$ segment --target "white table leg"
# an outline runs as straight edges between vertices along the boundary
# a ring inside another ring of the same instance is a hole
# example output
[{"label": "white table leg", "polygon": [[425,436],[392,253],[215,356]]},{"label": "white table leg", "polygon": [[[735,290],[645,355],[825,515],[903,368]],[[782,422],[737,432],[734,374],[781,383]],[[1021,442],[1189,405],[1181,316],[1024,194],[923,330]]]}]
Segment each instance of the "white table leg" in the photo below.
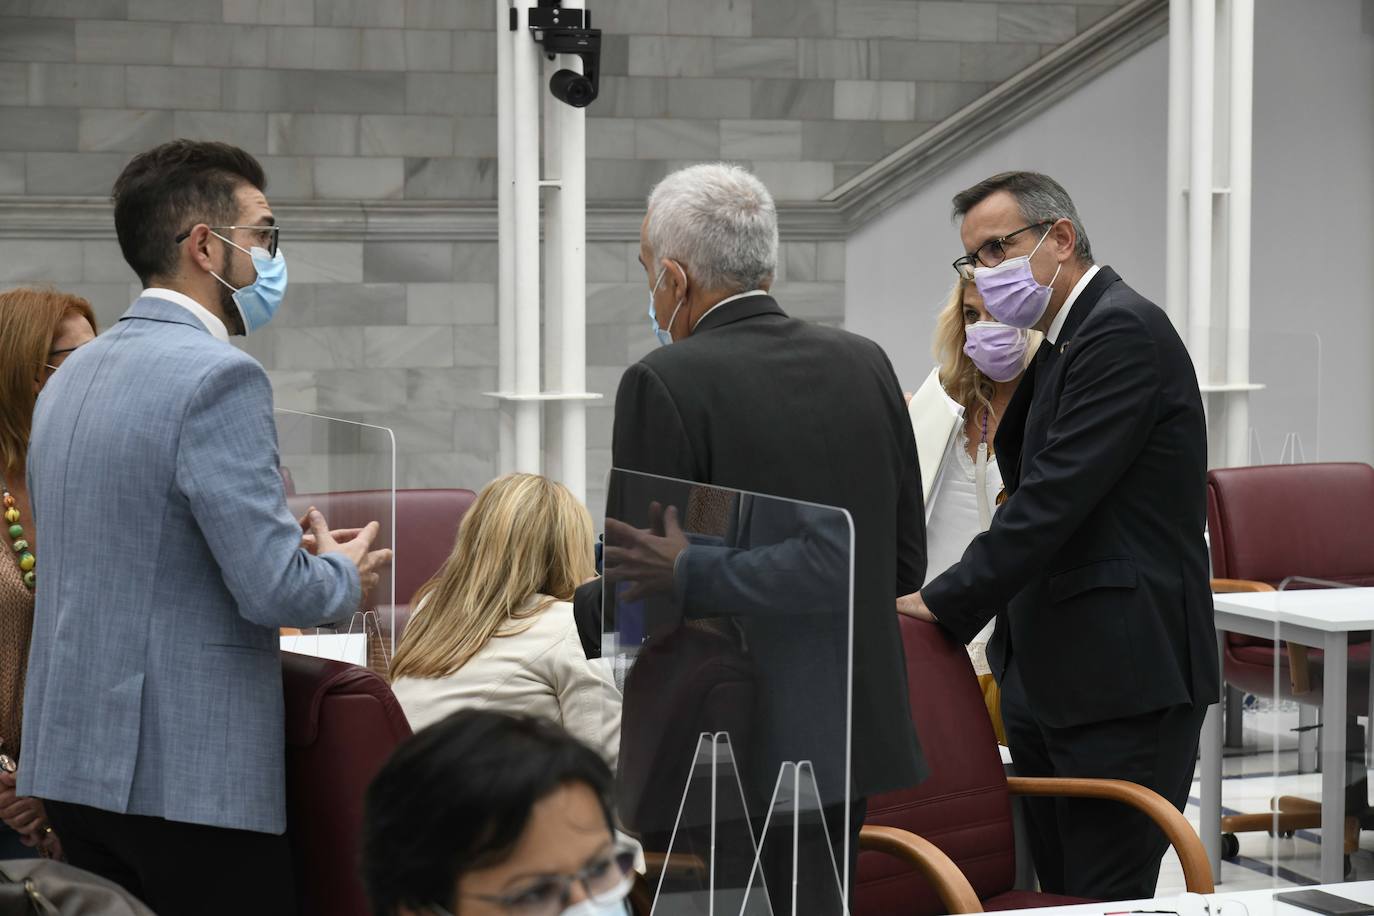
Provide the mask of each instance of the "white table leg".
[{"label": "white table leg", "polygon": [[[1223,744],[1222,705],[1218,703],[1208,706],[1200,739],[1201,754],[1200,775],[1200,826],[1201,838],[1213,871],[1214,881],[1220,883],[1221,817],[1221,795]],[[1218,630],[1218,655],[1222,653],[1222,642],[1226,637],[1226,633]]]},{"label": "white table leg", "polygon": [[1321,883],[1336,883],[1344,880],[1343,853],[1344,819],[1347,688],[1347,633],[1341,631],[1326,633],[1324,637],[1322,727],[1321,859],[1320,876]]}]

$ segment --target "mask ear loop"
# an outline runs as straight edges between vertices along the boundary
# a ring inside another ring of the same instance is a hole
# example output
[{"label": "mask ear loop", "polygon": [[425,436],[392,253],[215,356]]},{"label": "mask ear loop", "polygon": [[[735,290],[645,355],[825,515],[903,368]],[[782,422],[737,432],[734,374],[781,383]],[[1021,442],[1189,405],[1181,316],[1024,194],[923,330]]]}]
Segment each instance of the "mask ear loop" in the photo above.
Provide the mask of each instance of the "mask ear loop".
[{"label": "mask ear loop", "polygon": [[[1028,268],[1030,267],[1030,260],[1039,249],[1050,233],[1053,229],[1053,223],[1048,231],[1046,231],[1030,254],[1027,257],[1026,263]],[[1062,262],[1057,262],[1056,270],[1049,283],[1044,285],[1052,291],[1054,289],[1053,285],[1062,270]],[[1034,279],[1033,268],[1031,268],[1032,274],[1032,279]]]}]

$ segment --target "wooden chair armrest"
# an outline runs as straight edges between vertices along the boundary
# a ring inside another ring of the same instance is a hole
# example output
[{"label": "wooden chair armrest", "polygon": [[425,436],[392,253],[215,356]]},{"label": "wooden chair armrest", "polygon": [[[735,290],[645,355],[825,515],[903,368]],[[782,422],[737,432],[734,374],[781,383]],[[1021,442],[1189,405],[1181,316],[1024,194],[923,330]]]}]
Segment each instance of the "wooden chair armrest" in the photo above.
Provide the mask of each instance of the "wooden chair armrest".
[{"label": "wooden chair armrest", "polygon": [[[1293,645],[1290,641],[1286,646],[1290,664],[1290,682],[1294,696],[1300,696],[1311,692],[1310,666],[1307,646]],[[1211,579],[1211,589],[1213,593],[1238,593],[1269,592],[1276,591],[1272,585],[1261,581],[1237,579]]]},{"label": "wooden chair armrest", "polygon": [[1150,817],[1161,829],[1177,853],[1183,869],[1188,893],[1213,894],[1215,887],[1210,863],[1199,836],[1183,815],[1159,794],[1141,785],[1124,780],[1080,778],[1008,777],[1008,786],[1012,795],[1091,798],[1117,801],[1131,806]]},{"label": "wooden chair armrest", "polygon": [[1213,578],[1211,582],[1211,592],[1216,593],[1234,593],[1267,592],[1275,591],[1274,587],[1268,583],[1254,580]]},{"label": "wooden chair armrest", "polygon": [[911,832],[893,827],[877,825],[865,825],[860,830],[859,849],[884,853],[901,859],[916,868],[935,888],[948,913],[955,914],[984,912],[980,900],[959,868],[947,855],[931,842]]}]

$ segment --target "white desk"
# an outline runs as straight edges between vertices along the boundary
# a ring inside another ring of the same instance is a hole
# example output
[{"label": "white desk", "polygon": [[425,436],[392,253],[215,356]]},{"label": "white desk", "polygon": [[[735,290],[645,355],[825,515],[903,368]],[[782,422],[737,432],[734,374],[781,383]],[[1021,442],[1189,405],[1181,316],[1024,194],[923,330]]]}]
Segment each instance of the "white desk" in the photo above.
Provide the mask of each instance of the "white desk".
[{"label": "white desk", "polygon": [[[1374,630],[1374,588],[1355,588],[1213,595],[1219,654],[1228,631],[1270,640],[1274,638],[1324,650],[1321,745],[1322,773],[1321,808],[1321,881],[1332,884],[1343,879],[1343,833],[1345,774],[1345,721],[1347,713],[1347,661],[1348,633]],[[1200,829],[1215,875],[1219,875],[1220,847],[1222,724],[1219,703],[1208,709],[1201,740],[1202,759]]]},{"label": "white desk", "polygon": [[1285,888],[1245,891],[1207,895],[1186,895],[1178,897],[1057,907],[1028,910],[1008,911],[998,916],[1103,916],[1108,913],[1136,910],[1176,912],[1180,916],[1303,916],[1316,916],[1312,912],[1273,899],[1275,894],[1301,890],[1320,890],[1360,902],[1374,904],[1374,880],[1317,886],[1313,888]]}]

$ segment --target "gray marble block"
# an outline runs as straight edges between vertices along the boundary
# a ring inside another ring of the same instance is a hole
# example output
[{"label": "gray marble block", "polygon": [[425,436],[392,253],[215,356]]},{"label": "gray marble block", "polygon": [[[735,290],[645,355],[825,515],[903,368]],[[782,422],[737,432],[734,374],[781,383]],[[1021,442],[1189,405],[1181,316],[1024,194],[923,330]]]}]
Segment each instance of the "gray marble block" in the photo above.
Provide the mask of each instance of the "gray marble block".
[{"label": "gray marble block", "polygon": [[728,159],[763,160],[800,160],[802,156],[802,136],[803,122],[792,120],[723,120],[720,125],[721,156]]},{"label": "gray marble block", "polygon": [[428,199],[467,200],[493,199],[496,193],[496,161],[492,159],[463,159],[447,158],[406,158],[405,163],[405,181],[404,196],[411,200]]},{"label": "gray marble block", "polygon": [[[314,159],[310,157],[278,157],[260,156],[259,161],[263,166],[268,179],[268,196],[275,200],[300,200],[312,198],[314,194]],[[294,283],[295,275],[293,267],[292,279]],[[265,116],[263,116],[264,130],[265,134]],[[247,149],[263,148],[251,146]]]},{"label": "gray marble block", "polygon": [[600,95],[589,111],[601,117],[666,117],[669,113],[669,102],[668,87],[671,81],[663,78],[643,77],[614,77],[608,76],[601,80]]},{"label": "gray marble block", "polygon": [[668,81],[668,116],[675,118],[748,118],[751,113],[751,81],[746,79],[703,78],[699,79],[676,79]]},{"label": "gray marble block", "polygon": [[424,406],[429,409],[442,408],[458,409],[462,408],[491,409],[496,402],[484,393],[497,390],[497,369],[489,367],[457,367],[449,369],[431,369],[423,368],[406,370],[407,398],[410,403]]},{"label": "gray marble block", "polygon": [[835,115],[837,119],[868,121],[899,120],[913,120],[915,116],[918,85],[903,81],[837,81],[835,85]]},{"label": "gray marble block", "polygon": [[883,38],[914,39],[919,37],[917,10],[918,4],[910,0],[844,0],[838,4],[836,23],[836,36],[843,38]]},{"label": "gray marble block", "polygon": [[317,72],[313,81],[316,110],[323,112],[358,113],[407,113],[408,89],[407,77],[415,74],[352,72]]},{"label": "gray marble block", "polygon": [[817,200],[835,187],[833,162],[774,162],[760,161],[754,163],[753,170],[778,200]]},{"label": "gray marble block", "polygon": [[12,151],[39,150],[75,150],[78,144],[79,128],[79,112],[73,109],[33,108],[0,108],[0,137],[4,137],[4,146]]},{"label": "gray marble block", "polygon": [[268,114],[258,112],[201,112],[179,111],[174,113],[173,130],[175,136],[189,139],[214,140],[231,144],[257,154],[267,149]]},{"label": "gray marble block", "polygon": [[401,282],[406,283],[429,282],[446,282],[454,279],[454,252],[451,244],[442,242],[369,242],[364,246],[363,269],[365,282]]},{"label": "gray marble block", "polygon": [[829,80],[771,79],[758,79],[751,82],[751,116],[756,118],[775,119],[826,120],[835,118],[835,83]]},{"label": "gray marble block", "polygon": [[56,19],[28,19],[6,18],[0,20],[0,60],[13,61],[71,61],[75,59],[75,22]]},{"label": "gray marble block", "polygon": [[289,250],[291,283],[363,283],[363,242],[309,241],[295,241],[288,247],[284,240],[282,246],[284,253]]},{"label": "gray marble block", "polygon": [[992,41],[997,39],[999,6],[991,3],[961,2],[950,2],[946,0],[922,0],[917,3],[919,28],[917,37],[929,41]]},{"label": "gray marble block", "polygon": [[873,77],[880,80],[950,80],[959,78],[962,44],[955,42],[875,40],[871,43],[873,67]]},{"label": "gray marble block", "polygon": [[[178,24],[173,28],[172,49],[172,63],[181,66],[241,67],[256,68],[267,66],[269,32],[276,30],[261,26],[213,24],[195,22]],[[136,57],[130,62],[139,62]]]},{"label": "gray marble block", "polygon": [[454,332],[452,326],[384,326],[364,328],[364,364],[371,367],[395,368],[451,368],[455,363]]},{"label": "gray marble block", "polygon": [[494,325],[497,319],[495,285],[491,283],[458,282],[454,283],[405,283],[407,323],[419,325]]},{"label": "gray marble block", "polygon": [[442,116],[396,115],[363,115],[360,120],[359,150],[362,155],[381,156],[414,156],[418,157],[451,156],[453,152],[453,119]]},{"label": "gray marble block", "polygon": [[33,63],[28,65],[28,101],[30,106],[52,106],[98,108],[123,108],[126,103],[126,70],[123,66]]},{"label": "gray marble block", "polygon": [[[450,58],[451,62],[450,66],[454,71],[484,73],[494,72],[496,67],[496,36],[494,31],[457,31],[452,34]],[[437,69],[442,68],[427,66],[418,66],[413,54],[407,59],[407,69],[414,70]],[[411,33],[407,35],[424,35],[428,33]]]},{"label": "gray marble block", "polygon": [[849,0],[753,0],[752,35],[761,36],[831,37],[836,33],[837,8]]},{"label": "gray marble block", "polygon": [[797,39],[789,38],[719,38],[715,40],[715,72],[717,76],[775,78],[795,78],[799,72]]},{"label": "gray marble block", "polygon": [[267,153],[274,155],[352,156],[358,153],[359,116],[355,115],[333,114],[273,113],[267,115]]},{"label": "gray marble block", "polygon": [[872,75],[870,68],[870,44],[867,40],[851,39],[803,38],[799,43],[799,75],[805,79],[867,79]]},{"label": "gray marble block", "polygon": [[28,65],[22,62],[0,62],[0,106],[21,106],[26,104],[28,96]]},{"label": "gray marble block", "polygon": [[308,323],[320,326],[367,326],[406,325],[408,321],[406,285],[400,283],[367,283],[363,284],[321,284],[317,286],[310,309],[306,316]]},{"label": "gray marble block", "polygon": [[610,159],[632,159],[636,158],[635,139],[635,123],[634,119],[614,118],[588,118],[586,125],[586,153],[589,158]]},{"label": "gray marble block", "polygon": [[316,0],[315,24],[326,26],[346,26],[390,28],[400,29],[406,25],[404,4],[395,0]]},{"label": "gray marble block", "polygon": [[714,44],[712,39],[705,37],[661,36],[647,36],[631,35],[629,41],[628,73],[631,78],[645,76],[670,77],[707,77],[714,75]]},{"label": "gray marble block", "polygon": [[236,23],[249,23],[279,25],[313,25],[315,21],[315,0],[223,0],[223,18],[225,22]]},{"label": "gray marble block", "polygon": [[628,34],[667,34],[669,30],[669,0],[597,0],[594,9],[594,24],[605,32]]},{"label": "gray marble block", "polygon": [[404,160],[400,158],[379,158],[317,157],[314,170],[316,196],[329,199],[401,199],[404,195]]},{"label": "gray marble block", "polygon": [[185,22],[221,22],[223,18],[223,0],[128,0],[128,16],[130,20]]},{"label": "gray marble block", "polygon": [[221,107],[222,90],[221,70],[210,68],[151,66],[128,66],[126,70],[126,101],[129,107],[201,110],[214,110]]},{"label": "gray marble block", "polygon": [[81,63],[121,63],[172,64],[173,29],[170,24],[97,20],[77,20],[75,27],[76,60]]},{"label": "gray marble block", "polygon": [[[394,369],[373,369],[321,370],[316,372],[317,395],[319,410],[326,412],[339,411],[390,411],[404,409],[408,404],[408,375],[412,370]],[[288,364],[278,368],[294,368]],[[347,329],[353,331],[361,333],[361,329]]]},{"label": "gray marble block", "polygon": [[449,74],[412,72],[404,75],[404,111],[411,114],[492,115],[496,112],[494,74]]},{"label": "gray marble block", "polygon": [[9,195],[22,195],[25,191],[25,177],[24,154],[15,152],[9,153],[0,153],[0,194]]},{"label": "gray marble block", "polygon": [[364,331],[363,327],[335,326],[331,327],[284,327],[273,329],[283,358],[277,368],[299,370],[361,369],[369,365],[364,356]]},{"label": "gray marble block", "polygon": [[67,240],[34,240],[0,239],[0,283],[9,284],[48,282],[81,281],[83,256],[80,242]]},{"label": "gray marble block", "polygon": [[1048,44],[1062,43],[1073,37],[1077,31],[1077,11],[1074,6],[1061,4],[1044,4],[1018,6],[1008,5],[999,7],[997,13],[995,39],[1012,42],[1038,42]]},{"label": "gray marble block", "polygon": [[673,35],[698,35],[746,37],[752,35],[753,7],[760,0],[668,0],[668,32]]},{"label": "gray marble block", "polygon": [[641,159],[702,159],[715,158],[721,156],[721,139],[719,121],[676,119],[640,119],[635,122],[635,143],[636,155]]},{"label": "gray marble block", "polygon": [[804,159],[841,162],[863,161],[874,162],[888,152],[880,122],[832,121],[807,121],[802,124],[802,155]]},{"label": "gray marble block", "polygon": [[96,152],[119,151],[138,152],[173,139],[173,112],[166,111],[96,109],[80,110],[78,129],[78,147],[80,151]]}]

